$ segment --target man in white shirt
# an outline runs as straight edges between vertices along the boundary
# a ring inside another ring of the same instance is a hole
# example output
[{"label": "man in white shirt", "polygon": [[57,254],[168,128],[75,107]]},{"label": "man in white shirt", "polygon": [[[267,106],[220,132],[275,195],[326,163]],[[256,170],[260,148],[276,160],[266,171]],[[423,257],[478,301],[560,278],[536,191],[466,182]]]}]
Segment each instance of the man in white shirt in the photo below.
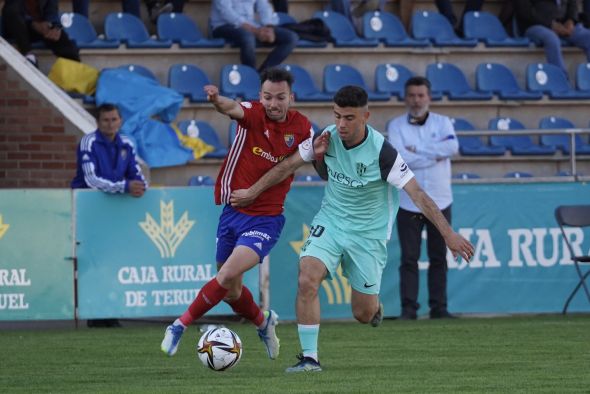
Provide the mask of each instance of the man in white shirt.
[{"label": "man in white shirt", "polygon": [[[425,77],[412,77],[405,84],[405,99],[407,113],[392,120],[388,126],[389,140],[404,159],[415,175],[417,181],[436,204],[450,224],[452,199],[450,158],[458,152],[458,142],[449,117],[428,111],[431,100],[430,82]],[[400,279],[401,319],[412,320],[417,318],[417,312],[420,306],[417,301],[419,285],[418,258],[420,258],[422,229],[426,226],[427,236],[427,248],[429,260],[428,279],[430,318],[453,318],[447,308],[447,274],[446,245],[440,233],[435,227],[420,211],[405,192],[400,191],[400,208],[397,215],[397,226],[401,250]]]}]

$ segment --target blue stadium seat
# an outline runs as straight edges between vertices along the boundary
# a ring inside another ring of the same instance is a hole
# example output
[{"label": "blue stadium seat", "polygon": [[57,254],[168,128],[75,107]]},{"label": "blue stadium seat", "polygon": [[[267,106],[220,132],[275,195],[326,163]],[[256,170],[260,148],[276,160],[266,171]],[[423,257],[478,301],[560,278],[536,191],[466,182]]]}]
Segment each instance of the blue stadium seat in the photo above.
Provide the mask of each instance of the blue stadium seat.
[{"label": "blue stadium seat", "polygon": [[168,86],[187,97],[188,97],[191,102],[207,102],[207,95],[203,89],[205,85],[211,84],[210,80],[203,70],[194,65],[186,64],[175,64],[170,67],[168,75]]},{"label": "blue stadium seat", "polygon": [[331,11],[318,11],[313,14],[313,17],[321,19],[329,29],[333,41],[333,45],[337,47],[375,47],[379,45],[379,40],[362,38],[358,36],[350,20],[343,15],[339,13]]},{"label": "blue stadium seat", "polygon": [[128,71],[136,73],[143,76],[147,78],[149,78],[159,83],[158,79],[152,71],[146,67],[141,65],[135,64],[125,64],[127,65],[123,65],[116,67],[119,69],[124,69]]},{"label": "blue stadium seat", "polygon": [[[458,136],[459,148],[460,154],[466,156],[497,156],[504,155],[506,151],[506,147],[496,146],[489,146],[483,141],[481,136],[477,136]],[[455,131],[474,131],[475,127],[470,122],[463,118],[450,118]]]},{"label": "blue stadium seat", "polygon": [[199,175],[195,175],[197,176],[193,176],[189,179],[188,186],[214,186],[215,184],[215,180],[209,176]]},{"label": "blue stadium seat", "polygon": [[312,175],[298,175],[294,177],[294,181],[299,182],[318,182],[325,181],[318,175],[314,175],[316,174]]},{"label": "blue stadium seat", "polygon": [[199,120],[186,120],[178,122],[177,126],[183,134],[199,138],[207,144],[213,146],[215,150],[206,154],[204,158],[222,158],[226,156],[229,150],[223,146],[214,128],[207,122]]},{"label": "blue stadium seat", "polygon": [[[327,42],[323,41],[312,41],[300,38],[298,39],[297,45],[298,47],[309,48],[322,48],[327,46]],[[276,12],[278,19],[278,25],[282,25],[295,24],[297,23],[296,19],[287,13],[281,12]]]},{"label": "blue stadium seat", "polygon": [[89,48],[102,48],[106,49],[111,48],[118,48],[120,44],[120,40],[106,40],[98,37],[96,31],[91,23],[85,16],[75,13],[63,13],[60,18],[61,23],[65,32],[68,34],[69,38],[75,42],[78,48],[84,49]]},{"label": "blue stadium seat", "polygon": [[375,86],[377,92],[389,94],[403,100],[405,96],[405,82],[414,75],[406,66],[399,64],[380,64],[376,66],[375,75]]},{"label": "blue stadium seat", "polygon": [[504,178],[532,178],[533,176],[531,173],[518,171],[513,171],[515,172],[509,172],[505,174],[504,173]]},{"label": "blue stadium seat", "polygon": [[540,92],[532,92],[523,90],[519,87],[515,77],[511,70],[507,67],[501,64],[493,63],[482,63],[477,66],[476,71],[476,86],[479,91],[490,92],[498,95],[501,100],[540,100],[544,95]]},{"label": "blue stadium seat", "polygon": [[488,92],[479,92],[472,89],[462,71],[455,65],[448,63],[437,63],[433,64],[429,64],[426,69],[426,77],[431,83],[433,92],[439,92],[445,94],[451,100],[488,100],[492,99],[492,94]]},{"label": "blue stadium seat", "polygon": [[582,63],[577,66],[576,71],[576,87],[579,91],[590,92],[590,63]]},{"label": "blue stadium seat", "polygon": [[[563,153],[569,155],[571,151],[570,146],[571,140],[571,136],[566,134],[556,134],[554,135],[541,135],[540,139],[541,141],[541,145],[549,146],[553,146],[561,149]],[[539,123],[539,129],[570,129],[577,128],[569,119],[551,116],[542,118]],[[590,144],[586,144],[583,140],[580,134],[575,135],[576,154],[590,154]]]},{"label": "blue stadium seat", "polygon": [[481,11],[469,11],[463,16],[464,26],[463,28],[465,37],[471,39],[476,39],[483,42],[489,47],[528,47],[531,43],[529,39],[525,37],[511,38],[507,33],[499,19],[494,15],[490,13]]},{"label": "blue stadium seat", "polygon": [[538,91],[546,94],[552,99],[590,99],[590,91],[587,92],[577,91],[572,88],[565,73],[559,67],[546,63],[543,64],[537,63],[528,65],[526,71],[527,88],[531,91]]},{"label": "blue stadium seat", "polygon": [[467,172],[459,172],[461,173],[457,173],[452,176],[453,179],[460,179],[464,180],[471,179],[479,179],[482,177],[481,176],[475,173]]},{"label": "blue stadium seat", "polygon": [[369,100],[374,101],[387,101],[391,97],[389,93],[385,93],[375,92],[368,89],[360,72],[352,66],[341,64],[329,64],[324,67],[323,74],[324,91],[328,93],[334,94],[341,88],[347,85],[356,85],[364,88],[367,92]]},{"label": "blue stadium seat", "polygon": [[125,43],[128,48],[169,48],[173,45],[171,40],[157,40],[150,38],[146,28],[141,20],[134,15],[126,13],[111,13],[106,16],[104,24],[104,28],[106,36],[109,40],[119,40]]},{"label": "blue stadium seat", "polygon": [[222,95],[236,99],[235,98],[239,97],[246,100],[257,100],[259,97],[260,87],[261,87],[259,74],[255,69],[249,66],[240,64],[222,66],[220,78],[220,88]]},{"label": "blue stadium seat", "polygon": [[307,70],[300,66],[293,64],[287,64],[282,66],[287,70],[290,71],[294,78],[293,89],[294,94],[297,101],[308,102],[331,101],[333,96],[333,95],[322,92],[316,87],[311,76]]},{"label": "blue stadium seat", "polygon": [[387,47],[426,47],[431,45],[430,41],[426,39],[414,39],[409,37],[403,25],[397,16],[388,12],[382,11],[366,12],[363,17],[363,34],[365,38],[373,39],[377,39],[384,43]]},{"label": "blue stadium seat", "polygon": [[497,117],[490,119],[488,126],[489,130],[505,131],[507,132],[505,136],[490,136],[490,142],[492,146],[503,146],[510,150],[513,155],[553,155],[556,151],[556,147],[546,146],[540,146],[535,144],[530,136],[526,135],[509,135],[511,130],[526,130],[525,126],[519,121],[513,118],[506,117],[506,118]]},{"label": "blue stadium seat", "polygon": [[462,39],[457,36],[447,18],[437,12],[431,11],[416,11],[412,16],[411,24],[412,36],[417,39],[427,39],[433,42],[435,46],[456,46],[474,47],[478,44],[476,39]]},{"label": "blue stadium seat", "polygon": [[225,40],[221,38],[207,39],[201,32],[194,21],[185,14],[181,13],[165,13],[160,15],[157,20],[157,32],[160,40],[169,40],[175,43],[178,43],[181,48],[222,48],[225,44]]}]

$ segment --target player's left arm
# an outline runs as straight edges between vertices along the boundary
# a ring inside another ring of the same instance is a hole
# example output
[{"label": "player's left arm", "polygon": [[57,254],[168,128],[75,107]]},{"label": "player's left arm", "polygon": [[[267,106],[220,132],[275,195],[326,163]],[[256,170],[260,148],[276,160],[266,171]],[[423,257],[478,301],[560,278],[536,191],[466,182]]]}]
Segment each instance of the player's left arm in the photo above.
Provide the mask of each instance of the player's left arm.
[{"label": "player's left arm", "polygon": [[436,227],[443,237],[448,247],[455,258],[460,255],[468,262],[474,253],[474,247],[470,242],[454,231],[440,210],[431,198],[427,195],[414,178],[407,182],[403,188],[408,194],[415,204],[420,210]]}]

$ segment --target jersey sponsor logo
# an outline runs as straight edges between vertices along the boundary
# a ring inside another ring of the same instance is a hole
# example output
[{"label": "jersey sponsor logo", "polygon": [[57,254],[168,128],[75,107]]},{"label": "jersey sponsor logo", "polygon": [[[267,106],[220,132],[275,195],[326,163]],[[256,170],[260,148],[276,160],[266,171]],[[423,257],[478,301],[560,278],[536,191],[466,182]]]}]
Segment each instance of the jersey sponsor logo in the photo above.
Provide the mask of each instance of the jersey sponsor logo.
[{"label": "jersey sponsor logo", "polygon": [[363,176],[365,173],[367,169],[367,166],[363,163],[356,163],[356,171],[358,176]]},{"label": "jersey sponsor logo", "polygon": [[331,178],[335,181],[342,184],[355,188],[360,188],[364,186],[359,180],[353,179],[344,174],[331,169],[330,167],[327,167],[328,173]]},{"label": "jersey sponsor logo", "polygon": [[284,156],[277,156],[279,157],[274,156],[270,153],[266,152],[261,148],[256,146],[252,148],[252,153],[257,156],[259,156],[265,159],[274,163],[277,163],[281,161],[286,157]]},{"label": "jersey sponsor logo", "polygon": [[295,140],[294,134],[285,134],[284,136],[284,140],[288,148],[292,147],[293,144]]},{"label": "jersey sponsor logo", "polygon": [[162,258],[173,258],[178,247],[182,242],[193,226],[195,221],[188,219],[188,211],[184,212],[177,223],[174,222],[174,200],[167,203],[160,201],[160,224],[149,214],[151,213],[146,213],[146,220],[138,224],[158,249]]},{"label": "jersey sponsor logo", "polygon": [[8,230],[10,226],[11,225],[3,223],[2,215],[0,215],[0,239],[3,237]]},{"label": "jersey sponsor logo", "polygon": [[242,232],[242,236],[247,237],[253,237],[268,241],[272,240],[271,239],[271,236],[266,233],[254,230],[253,230],[243,233]]}]

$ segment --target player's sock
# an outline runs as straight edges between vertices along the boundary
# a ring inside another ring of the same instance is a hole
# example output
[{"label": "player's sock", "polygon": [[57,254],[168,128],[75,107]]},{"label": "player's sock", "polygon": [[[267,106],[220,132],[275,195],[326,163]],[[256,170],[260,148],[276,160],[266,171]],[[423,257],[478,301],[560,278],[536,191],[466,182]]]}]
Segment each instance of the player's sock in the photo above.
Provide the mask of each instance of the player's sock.
[{"label": "player's sock", "polygon": [[236,300],[228,303],[231,307],[235,313],[245,318],[250,321],[259,328],[263,328],[266,323],[264,317],[264,315],[262,311],[259,307],[254,301],[252,294],[246,286],[242,286],[242,290],[239,298]]},{"label": "player's sock", "polygon": [[198,319],[220,302],[226,295],[228,291],[220,285],[215,277],[206,284],[202,288],[195,299],[184,314],[178,319],[186,326],[190,325],[193,321]]},{"label": "player's sock", "polygon": [[298,324],[298,333],[303,355],[305,357],[309,357],[315,360],[315,361],[319,361],[318,356],[318,348],[319,324],[313,325],[308,325]]}]

